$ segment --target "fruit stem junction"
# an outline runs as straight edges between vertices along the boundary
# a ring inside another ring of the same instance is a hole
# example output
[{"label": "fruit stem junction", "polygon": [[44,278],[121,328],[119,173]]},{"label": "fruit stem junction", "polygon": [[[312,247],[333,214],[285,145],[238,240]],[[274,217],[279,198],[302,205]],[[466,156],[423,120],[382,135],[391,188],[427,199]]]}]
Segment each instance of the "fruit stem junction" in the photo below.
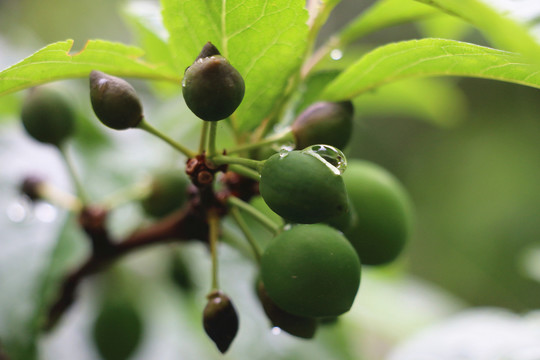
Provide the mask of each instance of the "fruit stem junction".
[{"label": "fruit stem junction", "polygon": [[249,168],[255,170],[260,173],[264,164],[265,160],[257,160],[239,157],[235,157],[223,155],[219,155],[215,156],[209,157],[212,162],[216,165],[220,165],[231,164],[241,165]]}]

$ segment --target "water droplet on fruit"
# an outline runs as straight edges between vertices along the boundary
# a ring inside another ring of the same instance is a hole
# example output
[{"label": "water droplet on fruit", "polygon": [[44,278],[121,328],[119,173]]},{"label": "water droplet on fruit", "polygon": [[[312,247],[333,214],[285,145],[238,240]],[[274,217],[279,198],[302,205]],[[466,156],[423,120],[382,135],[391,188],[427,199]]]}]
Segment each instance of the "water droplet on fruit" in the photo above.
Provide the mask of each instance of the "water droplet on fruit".
[{"label": "water droplet on fruit", "polygon": [[326,145],[312,145],[312,146],[305,148],[302,152],[309,154],[317,158],[322,161],[337,175],[343,174],[346,169],[347,165],[347,161],[345,155],[338,149],[332,146]]},{"label": "water droplet on fruit", "polygon": [[339,49],[334,49],[330,52],[330,56],[332,60],[340,60],[343,56],[343,52]]},{"label": "water droplet on fruit", "polygon": [[271,330],[272,334],[275,335],[280,335],[282,330],[280,329],[282,328],[277,327],[273,327]]},{"label": "water droplet on fruit", "polygon": [[281,159],[285,158],[289,153],[291,151],[285,148],[284,148],[282,149],[281,149],[279,153],[280,159]]}]

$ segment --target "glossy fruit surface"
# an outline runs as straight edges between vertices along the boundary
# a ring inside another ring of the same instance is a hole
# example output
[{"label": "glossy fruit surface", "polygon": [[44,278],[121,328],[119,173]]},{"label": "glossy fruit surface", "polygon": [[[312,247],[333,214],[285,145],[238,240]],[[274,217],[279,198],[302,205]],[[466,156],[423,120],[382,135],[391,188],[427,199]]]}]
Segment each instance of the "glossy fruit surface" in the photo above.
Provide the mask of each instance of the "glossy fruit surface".
[{"label": "glossy fruit surface", "polygon": [[155,174],[152,179],[151,191],[148,197],[141,201],[141,205],[146,213],[151,216],[157,218],[163,217],[181,208],[187,200],[187,189],[189,182],[189,180],[185,173],[179,170],[169,170],[167,171],[161,171]]},{"label": "glossy fruit surface", "polygon": [[361,264],[355,250],[342,234],[329,226],[320,224],[298,225],[283,232],[270,241],[261,258],[261,277],[269,297],[282,309],[294,315],[309,317],[326,317],[339,315],[349,310],[355,298],[360,282]]},{"label": "glossy fruit surface", "polygon": [[352,132],[354,108],[350,101],[343,102],[317,102],[307,108],[296,118],[291,127],[295,139],[296,147],[302,149],[308,146],[316,144],[327,144],[342,149],[349,143]]},{"label": "glossy fruit surface", "polygon": [[245,90],[245,86],[244,81],[240,73],[222,56],[212,44],[208,43],[203,49],[199,56],[191,66],[186,69],[182,83],[182,88],[184,99],[187,105],[193,113],[203,120],[208,121],[216,121],[224,119],[230,116],[242,102]]},{"label": "glossy fruit surface", "polygon": [[346,192],[340,170],[330,160],[315,154],[309,150],[278,153],[270,157],[265,163],[261,172],[260,189],[261,195],[269,207],[279,215],[290,221],[300,223],[317,223],[329,218],[346,212],[348,205]]},{"label": "glossy fruit surface", "polygon": [[380,166],[364,161],[354,160],[349,162],[347,170],[343,175],[351,205],[354,209],[356,216],[354,224],[344,233],[353,245],[361,258],[363,264],[376,265],[392,262],[402,251],[411,231],[411,205],[407,194],[402,186],[394,176]]},{"label": "glossy fruit surface", "polygon": [[75,115],[73,110],[67,99],[58,92],[49,88],[43,87],[38,87],[30,90],[23,104],[21,115],[23,125],[27,133],[36,140],[41,142],[59,146],[74,132],[75,126]]},{"label": "glossy fruit surface", "polygon": [[228,350],[238,331],[239,323],[236,310],[233,305],[229,297],[221,292],[216,290],[208,295],[208,302],[203,312],[203,325],[206,333],[214,342],[221,353],[225,353]]},{"label": "glossy fruit surface", "polygon": [[90,75],[90,94],[92,106],[95,113],[98,118],[104,125],[117,130],[122,130],[135,127],[142,121],[143,117],[142,105],[133,87],[126,81],[120,78],[103,73],[99,71],[93,70]]}]

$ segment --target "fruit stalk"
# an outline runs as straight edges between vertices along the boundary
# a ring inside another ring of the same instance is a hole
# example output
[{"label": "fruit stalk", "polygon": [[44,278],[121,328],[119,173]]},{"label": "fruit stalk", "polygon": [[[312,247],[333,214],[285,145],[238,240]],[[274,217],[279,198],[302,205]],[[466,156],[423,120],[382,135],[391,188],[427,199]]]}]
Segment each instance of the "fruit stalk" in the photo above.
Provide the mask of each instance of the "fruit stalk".
[{"label": "fruit stalk", "polygon": [[184,154],[186,157],[191,158],[197,156],[194,152],[173,140],[167,136],[156,129],[143,119],[138,125],[138,128],[144,130],[161,139],[166,142],[174,148]]}]

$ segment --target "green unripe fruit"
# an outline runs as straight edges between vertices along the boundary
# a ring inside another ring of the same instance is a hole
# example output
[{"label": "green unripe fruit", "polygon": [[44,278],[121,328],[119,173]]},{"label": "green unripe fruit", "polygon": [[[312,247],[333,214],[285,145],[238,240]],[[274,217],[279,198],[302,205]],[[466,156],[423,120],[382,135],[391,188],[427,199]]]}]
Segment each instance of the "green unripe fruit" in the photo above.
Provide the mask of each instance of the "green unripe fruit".
[{"label": "green unripe fruit", "polygon": [[153,177],[151,185],[151,191],[148,197],[147,197],[141,201],[141,205],[146,213],[151,216],[157,218],[163,217],[173,212],[183,206],[188,199],[187,191],[189,180],[184,172],[177,170],[179,171],[163,171],[156,174]]},{"label": "green unripe fruit", "polygon": [[304,317],[291,314],[279,308],[269,296],[266,291],[263,283],[260,280],[257,285],[257,294],[259,299],[268,318],[271,322],[273,326],[278,327],[282,330],[294,336],[307,339],[314,338],[318,323],[317,319],[310,317]]},{"label": "green unripe fruit", "polygon": [[[345,156],[338,150],[328,146],[319,145],[314,147],[307,148],[301,151],[292,151],[273,155],[265,162],[261,172],[260,187],[261,196],[272,210],[287,220],[298,223],[316,223],[341,214],[347,211],[348,203],[347,196],[340,170],[340,164],[345,162]],[[327,153],[338,158],[325,157]]]},{"label": "green unripe fruit", "polygon": [[58,146],[62,144],[67,138],[73,134],[75,127],[75,114],[69,102],[58,92],[49,88],[43,87],[40,87],[31,89],[23,104],[21,116],[23,125],[27,133],[37,141]]},{"label": "green unripe fruit", "polygon": [[117,130],[122,130],[137,127],[143,118],[143,114],[142,105],[137,95],[135,90],[129,83],[122,79],[117,77],[111,76],[99,71],[93,70],[90,75],[90,94],[92,106],[95,113],[98,118],[104,125]]},{"label": "green unripe fruit", "polygon": [[407,194],[398,180],[384,169],[374,164],[364,161],[354,160],[348,164],[347,170],[343,175],[351,205],[354,209],[356,216],[354,224],[344,233],[356,250],[363,264],[372,265],[384,264],[392,261],[401,253],[410,234],[411,228],[411,205]]},{"label": "green unripe fruit", "polygon": [[208,121],[216,121],[224,119],[228,117],[235,111],[242,101],[244,95],[245,89],[244,81],[241,75],[219,52],[211,43],[207,43],[194,63],[186,69],[182,83],[182,88],[183,94],[186,104],[193,113],[203,120]]},{"label": "green unripe fruit", "polygon": [[134,354],[142,340],[143,334],[143,322],[140,314],[136,308],[130,302],[121,300],[107,300],[101,307],[95,320],[92,333],[94,342],[99,353],[104,360],[127,360]]},{"label": "green unripe fruit", "polygon": [[353,247],[340,232],[326,225],[319,224],[297,225],[275,237],[268,245],[261,258],[261,277],[269,297],[282,309],[294,315],[309,317],[324,317],[337,316],[348,311],[352,305],[360,283],[361,266],[360,261]]},{"label": "green unripe fruit", "polygon": [[348,210],[344,213],[337,216],[331,217],[323,222],[337,229],[342,232],[344,232],[350,228],[354,224],[356,220],[356,214],[354,209],[349,200],[348,206]]},{"label": "green unripe fruit", "polygon": [[300,149],[316,144],[327,144],[342,149],[348,144],[352,133],[353,119],[354,108],[350,101],[342,102],[318,102],[310,106],[301,113],[292,124],[291,129],[295,138],[296,147]]}]

